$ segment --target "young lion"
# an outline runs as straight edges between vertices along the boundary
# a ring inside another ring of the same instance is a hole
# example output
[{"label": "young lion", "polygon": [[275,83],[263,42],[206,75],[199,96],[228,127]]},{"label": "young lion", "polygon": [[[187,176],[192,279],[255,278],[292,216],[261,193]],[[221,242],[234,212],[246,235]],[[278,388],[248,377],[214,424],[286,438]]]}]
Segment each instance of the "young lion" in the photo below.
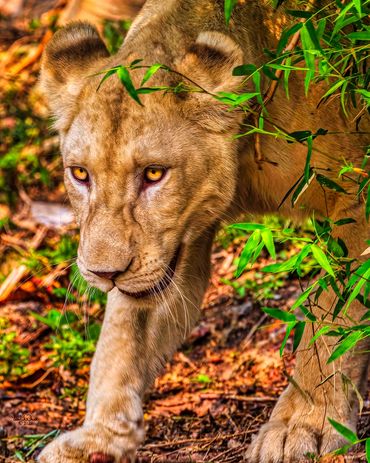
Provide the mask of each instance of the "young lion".
[{"label": "young lion", "polygon": [[[250,136],[235,140],[232,136],[240,131],[242,113],[230,111],[208,94],[199,92],[142,95],[143,107],[132,100],[116,77],[111,77],[96,91],[102,76],[95,76],[100,71],[141,58],[144,64],[164,63],[211,93],[240,90],[242,80],[232,76],[232,68],[243,63],[261,63],[264,47],[274,46],[266,21],[270,10],[257,0],[236,7],[229,27],[225,26],[222,0],[148,0],[119,52],[111,58],[94,28],[84,23],[72,24],[56,33],[44,54],[41,84],[56,120],[64,162],[66,186],[81,229],[81,240],[77,260],[81,273],[90,284],[108,292],[108,302],[101,334],[93,361],[85,422],[81,428],[62,435],[44,449],[39,458],[40,463],[133,462],[136,449],[144,437],[141,399],[161,368],[194,325],[209,278],[211,245],[215,230],[221,221],[244,212],[263,213],[275,211],[287,191],[302,174],[307,147],[267,137],[260,138],[261,151],[268,161],[259,169],[254,159],[254,141]],[[324,337],[308,348],[315,326],[310,326],[303,337],[294,379],[279,400],[268,423],[264,425],[250,447],[246,460],[254,463],[303,462],[307,453],[324,454],[344,444],[327,420],[328,416],[355,430],[358,411],[354,388],[345,393],[338,375],[318,385],[338,368],[349,377],[357,389],[364,390],[368,360],[366,353],[343,357],[335,366],[326,364],[332,343]],[[269,118],[289,132],[304,128],[313,132],[322,127],[336,133],[354,130],[340,113],[337,104],[316,106],[322,91],[305,99],[302,81],[292,76],[289,104],[279,89],[269,105]],[[339,226],[342,238],[353,256],[360,256],[369,235],[362,204],[355,200],[356,187],[346,195],[323,190],[313,181],[300,198],[299,211],[334,218],[354,217],[357,223]],[[316,139],[312,166],[328,169],[326,175],[336,178],[342,157],[359,166],[366,140],[359,135],[329,135]],[[151,85],[176,85],[184,78],[161,70],[153,78]],[[331,311],[334,295],[324,291],[316,312],[318,316]],[[351,319],[360,319],[365,309],[356,301],[351,308]],[[132,72],[135,84],[139,86],[144,70]],[[287,200],[281,209],[284,214],[293,214]]]}]

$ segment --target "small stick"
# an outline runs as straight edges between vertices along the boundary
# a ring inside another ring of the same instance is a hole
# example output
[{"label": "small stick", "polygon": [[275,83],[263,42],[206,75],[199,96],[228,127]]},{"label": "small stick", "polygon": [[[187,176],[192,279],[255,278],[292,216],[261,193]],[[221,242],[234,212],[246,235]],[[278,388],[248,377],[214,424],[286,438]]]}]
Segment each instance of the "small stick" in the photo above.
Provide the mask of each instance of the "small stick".
[{"label": "small stick", "polygon": [[[272,100],[274,95],[276,91],[282,75],[283,71],[280,69],[275,71],[275,76],[278,80],[273,80],[270,84],[264,96],[263,104],[264,106]],[[255,137],[255,160],[258,166],[261,171],[263,162],[268,162],[274,165],[277,165],[277,163],[270,161],[264,157],[261,147],[260,134],[256,132]],[[300,38],[300,31],[297,31],[292,37],[288,45],[284,48],[283,52],[285,52],[294,50],[298,43]],[[261,113],[263,108],[260,108],[258,112],[254,117],[256,126]],[[301,22],[305,21],[302,18]],[[282,61],[285,63],[285,60]]]},{"label": "small stick", "polygon": [[46,45],[51,38],[54,33],[50,30],[47,30],[42,39],[40,44],[25,57],[17,63],[10,68],[8,72],[13,76],[18,74],[26,68],[32,64],[36,62],[41,55]]},{"label": "small stick", "polygon": [[[22,264],[21,265],[11,271],[11,272],[1,285],[0,290],[0,302],[6,300],[13,291],[17,285],[22,279],[29,271],[29,269],[26,265]],[[29,245],[29,249],[37,249],[41,244],[46,235],[47,229],[46,227],[40,227],[31,241]]]}]

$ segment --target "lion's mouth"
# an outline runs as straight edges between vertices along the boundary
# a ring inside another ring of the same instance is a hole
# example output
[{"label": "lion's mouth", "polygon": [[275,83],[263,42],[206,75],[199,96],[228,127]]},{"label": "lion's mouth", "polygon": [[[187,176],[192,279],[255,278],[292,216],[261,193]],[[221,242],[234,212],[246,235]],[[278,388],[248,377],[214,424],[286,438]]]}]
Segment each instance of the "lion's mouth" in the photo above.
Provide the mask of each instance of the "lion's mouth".
[{"label": "lion's mouth", "polygon": [[129,292],[120,288],[118,288],[121,293],[128,296],[138,299],[158,294],[168,287],[175,273],[180,254],[180,245],[174,255],[171,261],[163,278],[155,285],[151,287],[141,291],[135,292]]}]

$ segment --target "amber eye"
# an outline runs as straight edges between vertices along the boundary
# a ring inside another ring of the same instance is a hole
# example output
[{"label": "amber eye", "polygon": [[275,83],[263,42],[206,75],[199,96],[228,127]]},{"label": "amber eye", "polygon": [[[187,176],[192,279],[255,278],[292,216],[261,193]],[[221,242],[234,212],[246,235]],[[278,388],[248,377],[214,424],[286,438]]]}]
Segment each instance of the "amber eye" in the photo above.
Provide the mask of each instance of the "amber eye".
[{"label": "amber eye", "polygon": [[87,183],[88,183],[89,179],[89,175],[87,171],[87,170],[82,167],[76,166],[75,166],[71,168],[71,171],[74,178],[80,182]]},{"label": "amber eye", "polygon": [[144,171],[144,180],[148,183],[154,183],[160,181],[163,177],[165,173],[165,169],[161,167],[152,166],[148,166]]}]

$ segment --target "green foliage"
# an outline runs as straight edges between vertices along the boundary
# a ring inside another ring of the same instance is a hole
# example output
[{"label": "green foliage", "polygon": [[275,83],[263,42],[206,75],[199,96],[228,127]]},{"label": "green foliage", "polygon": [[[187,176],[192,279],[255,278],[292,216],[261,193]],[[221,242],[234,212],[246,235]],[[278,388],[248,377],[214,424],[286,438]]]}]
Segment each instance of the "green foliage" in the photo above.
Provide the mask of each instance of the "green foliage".
[{"label": "green foliage", "polygon": [[129,29],[132,22],[125,20],[117,21],[113,21],[105,20],[103,28],[103,34],[108,50],[111,54],[115,54],[119,49],[124,41],[124,37]]},{"label": "green foliage", "polygon": [[21,441],[21,444],[19,444],[19,449],[15,451],[14,455],[20,462],[25,463],[32,457],[36,450],[41,449],[46,446],[47,443],[58,436],[60,432],[59,430],[54,430],[46,434],[35,434],[31,435],[15,436],[9,439],[11,441]]},{"label": "green foliage", "polygon": [[207,385],[213,382],[212,381],[212,380],[208,375],[204,374],[200,374],[193,378],[192,381],[200,384]]},{"label": "green foliage", "polygon": [[[13,204],[17,197],[17,190],[19,186],[28,187],[32,186],[49,187],[53,184],[53,179],[47,167],[46,159],[39,156],[42,135],[41,130],[48,131],[47,123],[41,119],[34,116],[30,109],[21,109],[13,102],[18,96],[16,92],[10,90],[1,94],[2,99],[2,103],[8,115],[7,120],[0,129],[0,201]],[[56,157],[56,152],[51,154]]]},{"label": "green foliage", "polygon": [[338,455],[345,454],[351,447],[360,443],[365,443],[366,461],[370,463],[370,438],[359,439],[355,432],[350,429],[344,425],[329,417],[328,420],[335,430],[350,443],[334,451],[334,454]]},{"label": "green foliage", "polygon": [[88,359],[91,358],[95,350],[95,346],[100,333],[100,325],[96,323],[82,324],[84,332],[80,333],[81,325],[76,314],[72,312],[66,311],[63,313],[53,309],[48,312],[46,318],[35,313],[32,314],[34,318],[50,327],[56,333],[51,336],[51,341],[44,346],[51,351],[50,357],[56,366],[63,365],[68,368],[77,368]]},{"label": "green foliage", "polygon": [[[303,240],[304,245],[297,253],[288,259],[265,266],[262,270],[269,273],[294,272],[300,276],[307,273],[308,267],[312,275],[320,275],[314,282],[305,289],[292,305],[291,310],[299,309],[305,317],[303,321],[297,318],[294,314],[277,309],[264,308],[265,313],[287,324],[285,339],[281,347],[281,354],[290,335],[294,332],[293,344],[296,349],[302,336],[304,324],[318,321],[311,308],[317,306],[317,301],[322,292],[331,288],[339,298],[331,320],[323,318],[320,322],[319,329],[311,341],[315,342],[320,336],[327,335],[339,337],[336,346],[328,360],[329,364],[353,348],[363,339],[370,335],[370,327],[365,324],[345,328],[333,323],[341,310],[345,314],[346,309],[356,298],[365,304],[370,293],[370,259],[358,265],[355,261],[347,257],[347,251],[344,243],[333,237],[332,232],[338,227],[351,222],[349,217],[335,222],[327,219],[323,222],[313,221],[315,233],[313,237],[299,237],[290,229],[279,228],[274,224],[270,225],[247,223],[234,224],[230,228],[249,232],[250,236],[240,256],[236,276],[240,276],[249,265],[253,264],[260,255],[265,244],[262,238],[263,233],[275,242],[282,242],[293,238]],[[275,256],[275,246],[271,248],[271,242],[269,248],[270,256]],[[361,299],[360,290],[364,291]]]},{"label": "green foliage", "polygon": [[26,348],[24,348],[16,342],[17,333],[13,331],[9,331],[9,324],[7,320],[3,318],[0,318],[0,376],[6,377],[8,379],[18,376],[26,372],[26,367],[29,361],[30,351]]}]

